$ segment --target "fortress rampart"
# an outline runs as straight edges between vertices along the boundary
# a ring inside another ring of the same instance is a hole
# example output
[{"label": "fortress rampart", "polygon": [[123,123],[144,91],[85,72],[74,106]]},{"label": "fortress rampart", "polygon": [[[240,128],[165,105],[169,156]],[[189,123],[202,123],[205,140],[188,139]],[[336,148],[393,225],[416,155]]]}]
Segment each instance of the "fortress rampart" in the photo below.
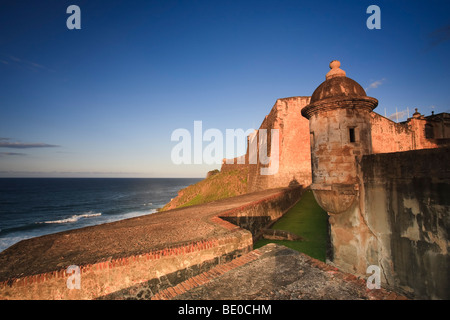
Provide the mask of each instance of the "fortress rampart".
[{"label": "fortress rampart", "polygon": [[[252,250],[253,244],[253,237],[251,232],[227,221],[223,217],[238,215],[243,219],[247,212],[258,220],[258,224],[249,222],[251,218],[247,217],[247,223],[253,226],[253,231],[257,233],[265,225],[260,222],[269,223],[278,218],[300,198],[303,189],[298,188],[278,189],[251,194],[188,208],[171,210],[142,217],[54,234],[22,241],[0,253],[0,299],[80,299],[149,298],[158,292],[208,270],[214,266],[225,263]],[[68,289],[67,282],[70,275],[65,271],[69,265],[76,265],[80,268],[81,284],[80,289]],[[261,221],[256,217],[265,217]]]},{"label": "fortress rampart", "polygon": [[[409,294],[413,293],[416,297],[450,299],[449,285],[450,281],[450,251],[450,221],[449,217],[450,201],[450,148],[411,151],[391,154],[364,155],[361,164],[361,172],[364,178],[364,204],[367,223],[379,249],[375,260],[383,267],[386,283]],[[369,246],[366,251],[368,256],[374,251]],[[369,256],[368,261],[374,261]]]},{"label": "fortress rampart", "polygon": [[363,88],[354,80],[347,78],[338,61],[332,61],[325,81],[313,92],[310,104],[302,109],[302,115],[309,119],[311,139],[312,181],[311,188],[320,206],[328,212],[333,253],[328,259],[341,270],[359,275],[365,274],[369,266],[379,267],[383,284],[403,293],[417,298],[450,299],[449,253],[450,205],[448,198],[450,190],[450,150],[448,146],[450,138],[450,115],[446,113],[425,117],[417,111],[406,122],[396,123],[371,111],[379,104],[375,98],[367,97]]},{"label": "fortress rampart", "polygon": [[[277,173],[272,175],[262,175],[260,170],[264,167],[258,160],[256,164],[250,164],[248,147],[245,155],[230,160],[224,159],[221,170],[223,172],[239,169],[247,168],[248,192],[288,186],[297,184],[307,187],[312,183],[311,158],[311,139],[318,137],[313,137],[307,119],[301,116],[301,110],[310,103],[312,97],[302,96],[278,99],[261,124],[259,129],[266,129],[268,133],[268,147],[271,143],[269,131],[273,129],[279,130],[279,169]],[[427,116],[423,116],[416,110],[412,117],[403,122],[397,123],[372,111],[366,121],[371,128],[368,133],[368,143],[371,149],[369,153],[386,153],[435,148],[450,145],[450,115],[445,113]],[[340,126],[341,117],[323,116],[322,120],[335,125]],[[336,174],[346,170],[341,168],[340,170],[327,170]],[[355,137],[362,136],[360,131]],[[333,137],[329,134],[327,140]],[[361,122],[358,129],[361,130]],[[270,158],[270,147],[268,154]]]},{"label": "fortress rampart", "polygon": [[371,125],[372,143],[372,153],[385,153],[424,149],[436,148],[450,144],[450,115],[445,113],[425,117],[416,110],[412,117],[401,123],[397,123],[372,111],[370,121]]},{"label": "fortress rampart", "polygon": [[363,179],[359,192],[359,199],[347,210],[339,214],[330,214],[331,234],[334,251],[333,263],[342,270],[356,274],[365,274],[369,264],[381,267],[381,277],[383,284],[404,294],[420,298],[449,299],[450,265],[449,247],[450,239],[449,235],[450,225],[449,214],[450,202],[448,196],[450,192],[450,148],[415,150],[405,152],[365,155],[359,158],[358,172]]},{"label": "fortress rampart", "polygon": [[272,175],[261,175],[261,168],[267,167],[267,165],[262,165],[259,159],[259,148],[256,164],[249,164],[249,151],[247,146],[247,153],[241,159],[244,164],[238,164],[238,158],[233,159],[231,164],[226,163],[225,158],[220,171],[226,171],[235,170],[244,166],[248,166],[248,192],[251,192],[273,188],[284,187],[295,185],[309,186],[311,182],[311,178],[309,128],[308,121],[302,117],[300,113],[301,109],[309,103],[310,97],[301,96],[278,99],[270,111],[261,124],[259,129],[266,129],[268,136],[268,152],[267,157],[271,156],[270,149],[271,141],[271,137],[270,133],[272,129],[277,129],[279,133],[279,164],[278,171]]}]

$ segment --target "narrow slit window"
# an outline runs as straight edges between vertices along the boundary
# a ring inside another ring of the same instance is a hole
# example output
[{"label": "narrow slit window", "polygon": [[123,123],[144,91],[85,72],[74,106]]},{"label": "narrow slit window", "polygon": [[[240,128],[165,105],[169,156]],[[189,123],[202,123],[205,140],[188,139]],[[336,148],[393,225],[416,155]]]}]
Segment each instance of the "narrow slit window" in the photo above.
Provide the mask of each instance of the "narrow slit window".
[{"label": "narrow slit window", "polygon": [[349,128],[349,141],[352,143],[356,142],[355,137],[355,128]]},{"label": "narrow slit window", "polygon": [[425,138],[428,139],[433,139],[434,137],[434,135],[433,126],[429,124],[426,124],[425,127]]}]

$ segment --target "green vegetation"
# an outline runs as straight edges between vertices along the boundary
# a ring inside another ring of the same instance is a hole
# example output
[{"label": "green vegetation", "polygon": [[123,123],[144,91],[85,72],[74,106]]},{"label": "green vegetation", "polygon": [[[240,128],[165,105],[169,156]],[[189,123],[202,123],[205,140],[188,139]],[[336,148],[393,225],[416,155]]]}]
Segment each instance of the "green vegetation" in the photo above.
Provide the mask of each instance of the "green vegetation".
[{"label": "green vegetation", "polygon": [[204,198],[203,196],[199,194],[190,200],[185,203],[178,206],[178,208],[190,206],[200,204],[205,202],[203,198]]},{"label": "green vegetation", "polygon": [[[269,243],[278,243],[325,262],[326,257],[327,241],[327,214],[317,203],[311,190],[306,190],[298,202],[272,226],[272,229],[285,230],[301,236],[305,240],[301,241],[293,241],[271,240],[261,239],[254,244],[255,249]],[[244,167],[245,168],[223,172],[216,170],[209,173],[207,178],[180,191],[177,197],[163,207],[161,211],[195,205],[244,194],[247,192],[247,181],[248,169]]]},{"label": "green vegetation", "polygon": [[177,197],[163,207],[161,211],[177,208],[185,207],[200,204],[243,194],[247,192],[247,179],[248,169],[244,167],[245,168],[221,172],[218,170],[212,171],[209,173],[207,178],[180,191]]},{"label": "green vegetation", "polygon": [[255,249],[261,247],[269,243],[277,243],[306,254],[321,261],[325,261],[326,257],[327,241],[327,214],[317,203],[311,190],[307,190],[296,204],[273,225],[271,229],[284,230],[289,231],[304,238],[304,241],[295,241],[271,240],[261,239],[254,244]]}]

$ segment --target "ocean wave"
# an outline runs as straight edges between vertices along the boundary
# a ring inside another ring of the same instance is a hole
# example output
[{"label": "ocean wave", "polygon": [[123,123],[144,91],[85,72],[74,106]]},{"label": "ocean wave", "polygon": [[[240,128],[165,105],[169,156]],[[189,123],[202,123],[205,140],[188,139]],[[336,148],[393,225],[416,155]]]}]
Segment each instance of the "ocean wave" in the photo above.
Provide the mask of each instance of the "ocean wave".
[{"label": "ocean wave", "polygon": [[[158,211],[155,208],[150,210],[140,211],[134,211],[118,214],[96,213],[98,212],[91,211],[69,217],[69,218],[39,222],[35,222],[30,224],[11,228],[2,228],[0,232],[0,252],[11,246],[19,241],[55,232],[70,230],[77,226],[77,225],[88,226],[104,223],[133,218],[154,213]],[[93,220],[89,221],[88,219],[82,222],[77,221],[84,218],[98,217],[101,216],[98,220]],[[53,229],[50,233],[48,227],[57,228],[57,230]]]},{"label": "ocean wave", "polygon": [[84,214],[74,215],[68,218],[58,220],[54,220],[39,222],[35,222],[38,224],[57,224],[70,223],[77,222],[79,219],[86,218],[101,216],[103,214],[101,213],[97,213],[90,211]]}]

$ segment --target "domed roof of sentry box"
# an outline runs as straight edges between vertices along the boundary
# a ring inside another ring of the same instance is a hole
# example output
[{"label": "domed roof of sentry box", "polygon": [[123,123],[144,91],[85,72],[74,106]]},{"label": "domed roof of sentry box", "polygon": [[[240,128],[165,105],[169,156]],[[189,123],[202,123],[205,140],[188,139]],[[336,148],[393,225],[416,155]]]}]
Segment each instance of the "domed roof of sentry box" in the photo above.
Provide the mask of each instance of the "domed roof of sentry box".
[{"label": "domed roof of sentry box", "polygon": [[346,77],[346,72],[340,68],[340,62],[337,60],[333,60],[329,65],[331,70],[327,73],[325,81],[317,87],[311,97],[310,104],[302,109],[302,115],[308,118],[315,107],[324,104],[333,104],[334,102],[352,100],[368,100],[370,106],[373,110],[379,102],[374,98],[367,97],[365,90],[357,82],[350,78]]},{"label": "domed roof of sentry box", "polygon": [[341,96],[366,96],[366,92],[357,82],[350,78],[346,77],[346,72],[340,68],[340,61],[335,60],[330,63],[330,70],[326,76],[326,80],[316,89],[312,95],[310,103],[329,98]]}]

